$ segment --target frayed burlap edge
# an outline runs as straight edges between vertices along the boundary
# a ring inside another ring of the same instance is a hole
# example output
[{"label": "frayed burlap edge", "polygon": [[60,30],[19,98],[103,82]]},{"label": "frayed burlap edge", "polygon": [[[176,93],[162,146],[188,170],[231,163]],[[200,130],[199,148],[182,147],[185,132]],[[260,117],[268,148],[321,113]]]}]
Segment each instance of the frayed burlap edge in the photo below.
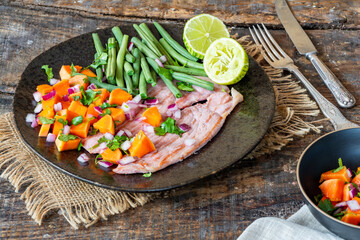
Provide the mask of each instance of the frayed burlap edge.
[{"label": "frayed burlap edge", "polygon": [[[106,219],[109,215],[113,215],[144,204],[153,198],[155,194],[143,194],[127,193],[109,190],[94,186],[75,179],[62,173],[54,168],[50,167],[27,147],[16,130],[12,112],[0,116],[0,168],[5,168],[0,177],[7,179],[14,187],[17,192],[23,185],[25,189],[21,197],[25,202],[29,214],[39,225],[48,212],[56,210],[76,229],[81,225],[88,227],[94,224],[100,219]],[[244,47],[248,54],[263,66],[273,84],[277,103],[275,115],[267,134],[253,152],[246,157],[253,158],[279,150],[291,141],[294,136],[303,136],[311,130],[319,132],[321,127],[302,119],[307,116],[316,116],[319,112],[317,105],[310,99],[303,88],[288,75],[284,77],[282,71],[271,68],[263,63],[259,48],[249,41],[247,37],[243,37],[238,40]],[[71,189],[67,192],[53,191],[54,184],[52,178],[62,179],[62,189]],[[81,201],[82,192],[87,193],[88,201]]]}]

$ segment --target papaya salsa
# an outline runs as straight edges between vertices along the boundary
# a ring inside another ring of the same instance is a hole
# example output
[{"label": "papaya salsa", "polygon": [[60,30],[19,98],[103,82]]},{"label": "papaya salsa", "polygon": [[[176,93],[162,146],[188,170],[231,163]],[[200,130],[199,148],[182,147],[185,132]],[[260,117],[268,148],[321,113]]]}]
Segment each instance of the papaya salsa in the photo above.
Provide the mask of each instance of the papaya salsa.
[{"label": "papaya salsa", "polygon": [[322,193],[315,197],[315,201],[316,201],[319,208],[331,216],[335,217],[344,222],[356,225],[360,225],[360,167],[358,167],[356,172],[352,173],[350,169],[343,165],[341,157],[339,159],[339,167],[335,169],[322,173],[319,182],[321,183],[319,187]]}]

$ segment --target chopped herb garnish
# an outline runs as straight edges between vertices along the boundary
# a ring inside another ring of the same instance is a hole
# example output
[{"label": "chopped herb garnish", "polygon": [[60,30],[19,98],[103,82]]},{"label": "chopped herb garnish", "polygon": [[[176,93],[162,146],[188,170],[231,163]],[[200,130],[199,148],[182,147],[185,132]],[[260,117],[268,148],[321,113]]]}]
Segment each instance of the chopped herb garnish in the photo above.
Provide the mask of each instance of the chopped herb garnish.
[{"label": "chopped herb garnish", "polygon": [[77,125],[81,124],[83,122],[83,118],[80,114],[80,116],[78,116],[72,119],[72,124],[76,126]]},{"label": "chopped herb garnish", "polygon": [[53,78],[53,74],[52,69],[51,67],[50,69],[48,65],[44,65],[40,68],[44,70],[48,78],[49,83],[51,81],[49,80]]},{"label": "chopped herb garnish", "polygon": [[72,97],[74,101],[78,101],[80,98],[80,96],[74,96]]},{"label": "chopped herb garnish", "polygon": [[68,123],[68,121],[61,118],[60,118],[56,120],[60,123],[64,125],[63,126],[67,125]]},{"label": "chopped herb garnish", "polygon": [[45,117],[40,116],[39,119],[42,124],[53,124],[55,121],[55,119],[49,119]]},{"label": "chopped herb garnish", "polygon": [[318,206],[320,209],[329,214],[334,210],[334,206],[333,205],[329,199],[324,199],[326,200],[320,200]]},{"label": "chopped herb garnish", "polygon": [[178,89],[185,91],[189,91],[188,92],[194,91],[194,87],[193,89],[192,84],[184,82],[176,82]]},{"label": "chopped herb garnish", "polygon": [[358,185],[356,183],[352,183],[353,187],[357,189],[358,189]]},{"label": "chopped herb garnish", "polygon": [[95,58],[93,62],[90,66],[95,69],[102,65],[106,65],[107,63],[108,54],[104,52],[103,52],[98,56],[97,52],[95,55]]},{"label": "chopped herb garnish", "polygon": [[343,211],[342,211],[333,215],[335,217],[339,219],[340,221],[342,217],[346,214],[346,210],[345,210]]},{"label": "chopped herb garnish", "polygon": [[70,67],[71,71],[71,75],[70,73],[71,77],[72,77],[76,75],[82,75],[87,76],[81,73],[78,73],[76,68],[74,67],[73,62]]},{"label": "chopped herb garnish", "polygon": [[117,105],[115,104],[110,104],[106,102],[105,102],[101,105],[101,109],[103,110],[107,108],[113,107],[117,107]]},{"label": "chopped herb garnish", "polygon": [[96,135],[98,131],[98,129],[92,128],[89,133],[89,135]]},{"label": "chopped herb garnish", "polygon": [[357,198],[358,196],[360,199],[360,192],[358,192],[357,194]]},{"label": "chopped herb garnish", "polygon": [[95,165],[97,165],[99,160],[98,159],[98,158],[102,158],[103,157],[99,154],[95,157],[95,161],[94,159],[95,163]]},{"label": "chopped herb garnish", "polygon": [[80,151],[82,146],[84,145],[80,142],[78,146],[77,150]]},{"label": "chopped herb garnish", "polygon": [[100,114],[101,116],[110,115],[111,115],[111,110],[109,109],[105,109],[104,113]]},{"label": "chopped herb garnish", "polygon": [[83,87],[79,88],[81,89],[82,99],[80,100],[82,104],[87,106],[91,104],[93,101],[97,101],[95,100],[96,96],[101,94],[101,91],[94,91],[90,89],[89,89],[85,91]]},{"label": "chopped herb garnish", "polygon": [[170,70],[162,67],[159,67],[158,70],[158,74],[161,75],[165,76],[167,79],[173,79],[171,72],[169,71]]},{"label": "chopped herb garnish", "polygon": [[66,142],[70,140],[74,140],[77,139],[77,136],[76,136],[69,134],[68,135],[60,134],[61,135],[57,138],[60,140],[64,142]]},{"label": "chopped herb garnish", "polygon": [[323,196],[322,194],[317,194],[319,195],[314,196],[314,198],[317,204],[319,201],[320,201]]},{"label": "chopped herb garnish", "polygon": [[143,173],[143,177],[148,177],[146,178],[151,177],[152,173],[153,172],[149,172],[144,174]]},{"label": "chopped herb garnish", "polygon": [[342,161],[342,159],[340,158],[338,159],[339,167],[331,171],[334,173],[341,171],[344,167]]},{"label": "chopped herb garnish", "polygon": [[181,138],[181,135],[186,131],[181,130],[175,123],[175,120],[169,117],[159,126],[161,127],[156,127],[154,128],[156,136],[157,135],[162,136],[166,134],[167,133],[171,133],[179,135]]},{"label": "chopped herb garnish", "polygon": [[130,139],[127,136],[123,135],[121,136],[115,136],[113,140],[109,140],[104,137],[104,136],[98,140],[98,144],[94,146],[95,148],[99,145],[104,142],[107,144],[107,148],[108,148],[113,151],[115,151],[117,149],[121,149],[121,144]]}]

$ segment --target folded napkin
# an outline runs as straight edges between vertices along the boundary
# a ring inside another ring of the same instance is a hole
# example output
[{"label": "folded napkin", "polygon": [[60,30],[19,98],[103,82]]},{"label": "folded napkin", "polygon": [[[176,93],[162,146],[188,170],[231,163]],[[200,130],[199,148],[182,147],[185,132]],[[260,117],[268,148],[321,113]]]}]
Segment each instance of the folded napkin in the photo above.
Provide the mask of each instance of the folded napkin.
[{"label": "folded napkin", "polygon": [[328,230],[323,226],[315,219],[306,205],[297,212],[286,220],[272,217],[266,217],[258,219],[251,224],[241,235],[237,240],[252,240],[256,239],[267,240],[274,240],[272,239],[281,240],[339,240],[343,239],[335,235]]}]

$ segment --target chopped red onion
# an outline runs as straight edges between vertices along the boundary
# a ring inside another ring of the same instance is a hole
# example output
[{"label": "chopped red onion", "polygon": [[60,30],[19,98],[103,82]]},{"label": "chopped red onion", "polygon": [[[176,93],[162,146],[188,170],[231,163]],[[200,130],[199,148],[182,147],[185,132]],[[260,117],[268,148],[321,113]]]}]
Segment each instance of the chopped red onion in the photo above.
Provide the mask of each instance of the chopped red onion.
[{"label": "chopped red onion", "polygon": [[125,133],[123,132],[125,131],[121,130],[115,135],[117,136],[121,136]]},{"label": "chopped red onion", "polygon": [[354,212],[354,211],[358,211],[360,210],[360,206],[358,202],[355,200],[349,200],[351,201],[347,201],[347,204],[350,209],[350,210]]},{"label": "chopped red onion", "polygon": [[145,104],[150,105],[154,105],[158,104],[159,100],[158,102],[158,99],[146,99],[144,102]]},{"label": "chopped red onion", "polygon": [[46,142],[55,142],[56,138],[56,135],[51,133],[50,133],[47,135]]},{"label": "chopped red onion", "polygon": [[331,214],[335,215],[341,212],[342,210],[342,208],[339,208],[337,209]]},{"label": "chopped red onion", "polygon": [[340,207],[338,208],[342,207],[346,207],[347,206],[347,202],[345,201],[343,202],[338,203],[333,207]]},{"label": "chopped red onion", "polygon": [[176,107],[176,104],[175,103],[170,105],[169,104],[168,109],[172,109]]},{"label": "chopped red onion", "polygon": [[141,95],[139,94],[140,95],[136,95],[132,100],[132,102],[137,103],[139,103],[141,100]]},{"label": "chopped red onion", "polygon": [[160,67],[164,67],[163,63],[158,59],[155,59],[155,61]]},{"label": "chopped red onion", "polygon": [[97,116],[98,121],[99,120],[103,117],[99,114],[98,116]]},{"label": "chopped red onion", "polygon": [[176,113],[172,114],[175,116],[173,117],[178,119],[181,118],[181,112],[182,111],[178,110],[174,112]]},{"label": "chopped red onion", "polygon": [[186,139],[184,142],[186,146],[192,146],[195,142],[195,140],[193,139]]},{"label": "chopped red onion", "polygon": [[102,82],[106,82],[107,80],[106,76],[104,76],[102,80]]},{"label": "chopped red onion", "polygon": [[62,103],[61,102],[57,102],[59,103],[54,104],[54,111],[57,112],[62,110]]},{"label": "chopped red onion", "polygon": [[79,85],[76,85],[72,88],[74,88],[75,93],[80,92],[80,88]]},{"label": "chopped red onion", "polygon": [[36,119],[34,119],[31,124],[31,127],[34,128],[38,126],[38,123]]},{"label": "chopped red onion", "polygon": [[126,120],[130,120],[130,114],[129,113],[125,113],[125,116]]},{"label": "chopped red onion", "polygon": [[70,95],[74,93],[75,93],[75,91],[73,87],[69,87],[71,88],[68,88],[68,94]]},{"label": "chopped red onion", "polygon": [[26,122],[33,122],[34,121],[36,116],[34,115],[36,114],[29,114],[31,113],[27,114],[26,118]]},{"label": "chopped red onion", "polygon": [[88,162],[89,160],[89,158],[86,153],[82,153],[82,155],[81,153],[77,159],[79,162],[84,163]]},{"label": "chopped red onion", "polygon": [[91,89],[92,90],[97,89],[96,85],[92,83],[87,87],[87,89]]},{"label": "chopped red onion", "polygon": [[97,148],[99,148],[99,152],[100,154],[106,150],[107,148],[107,143],[106,142],[102,142]]},{"label": "chopped red onion", "polygon": [[188,125],[186,124],[182,124],[178,126],[180,127],[179,128],[184,131],[186,132],[190,130],[192,128]]},{"label": "chopped red onion", "polygon": [[158,59],[163,63],[164,63],[168,60],[167,59],[165,55],[162,56]]},{"label": "chopped red onion", "polygon": [[127,103],[123,103],[121,106],[121,110],[122,108],[125,113],[130,111],[131,108],[130,107]]},{"label": "chopped red onion", "polygon": [[55,85],[56,83],[61,82],[59,80],[52,78],[53,79],[49,79],[51,80],[49,81],[51,86]]},{"label": "chopped red onion", "polygon": [[94,110],[100,114],[102,114],[102,112],[101,107],[97,106],[96,107],[95,105]]},{"label": "chopped red onion", "polygon": [[349,167],[346,171],[349,178],[353,177],[352,176],[352,174],[350,169]]},{"label": "chopped red onion", "polygon": [[354,198],[357,194],[358,193],[358,189],[352,186],[354,185],[350,184],[350,192],[349,190],[350,199]]},{"label": "chopped red onion", "polygon": [[40,102],[41,100],[41,93],[40,92],[37,92],[33,93],[33,96],[36,102]]},{"label": "chopped red onion", "polygon": [[124,165],[134,162],[135,162],[135,158],[130,156],[126,157],[125,157],[121,159],[117,162],[119,162],[119,164]]},{"label": "chopped red onion", "polygon": [[129,108],[135,107],[133,108],[137,107],[140,107],[147,108],[148,106],[144,104],[137,103],[130,101],[129,102],[128,100],[127,105],[131,107]]},{"label": "chopped red onion", "polygon": [[35,107],[34,112],[35,113],[40,113],[42,111],[43,107],[41,103],[40,103]]},{"label": "chopped red onion", "polygon": [[51,92],[46,94],[43,96],[42,97],[43,100],[45,101],[50,99],[56,95],[56,91],[55,90],[51,91]]},{"label": "chopped red onion", "polygon": [[63,97],[63,101],[68,102],[66,101],[70,101],[69,96],[68,95],[64,95]]},{"label": "chopped red onion", "polygon": [[104,137],[109,140],[113,140],[114,138],[114,136],[110,133],[106,133],[105,132]]},{"label": "chopped red onion", "polygon": [[62,134],[67,135],[68,135],[70,131],[70,127],[67,125],[66,124],[63,128],[63,130]]},{"label": "chopped red onion", "polygon": [[131,146],[131,142],[127,140],[125,141],[121,144],[121,149],[125,151],[129,149]]},{"label": "chopped red onion", "polygon": [[133,47],[134,47],[134,43],[130,41],[128,47],[128,51],[132,51]]},{"label": "chopped red onion", "polygon": [[105,103],[109,103],[109,100],[105,100]]},{"label": "chopped red onion", "polygon": [[99,161],[98,164],[99,165],[103,167],[108,168],[112,166],[113,164],[111,162],[103,161]]},{"label": "chopped red onion", "polygon": [[131,137],[132,135],[132,134],[129,130],[125,129],[124,128],[124,133],[125,133],[127,137]]}]

